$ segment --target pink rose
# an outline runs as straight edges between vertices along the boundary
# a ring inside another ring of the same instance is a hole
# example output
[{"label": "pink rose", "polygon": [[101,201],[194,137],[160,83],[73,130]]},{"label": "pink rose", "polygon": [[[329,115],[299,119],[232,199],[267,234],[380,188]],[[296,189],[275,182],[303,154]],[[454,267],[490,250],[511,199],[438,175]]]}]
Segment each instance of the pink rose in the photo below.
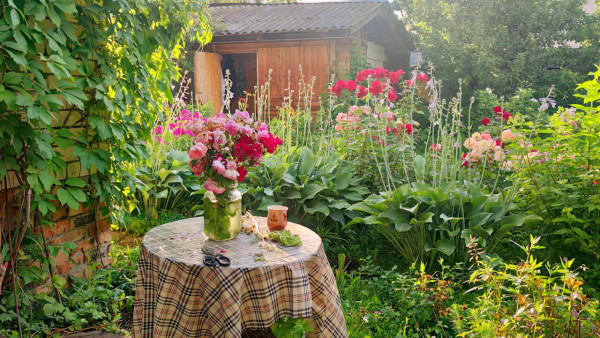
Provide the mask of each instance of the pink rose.
[{"label": "pink rose", "polygon": [[260,141],[266,138],[269,138],[269,132],[267,131],[259,131],[257,134],[257,141],[262,142]]},{"label": "pink rose", "polygon": [[260,126],[258,126],[257,130],[260,131],[268,131],[268,125],[265,123],[261,123]]},{"label": "pink rose", "polygon": [[192,166],[193,161],[189,163],[190,167],[192,171],[195,176],[199,176],[204,172],[206,164],[206,159],[202,160],[204,161],[195,161],[196,163]]},{"label": "pink rose", "polygon": [[232,180],[237,180],[239,174],[237,170],[226,170],[223,175],[226,178]]},{"label": "pink rose", "polygon": [[217,150],[221,145],[225,144],[227,140],[224,132],[218,129],[213,132],[213,147]]},{"label": "pink rose", "polygon": [[213,167],[217,172],[218,173],[222,175],[225,173],[226,169],[225,165],[223,163],[220,159],[215,159],[214,161],[213,159],[212,165]]},{"label": "pink rose", "polygon": [[199,160],[203,158],[206,154],[208,149],[207,148],[205,144],[201,143],[196,143],[195,145],[191,147],[189,151],[189,155],[190,159],[195,160]]},{"label": "pink rose", "polygon": [[249,124],[253,122],[253,119],[252,119],[247,111],[244,111],[236,110],[232,118],[235,120],[239,120],[244,121],[244,122]]},{"label": "pink rose", "polygon": [[239,126],[234,120],[229,120],[225,125],[225,131],[229,133],[229,134],[233,136],[238,132]]},{"label": "pink rose", "polygon": [[205,188],[209,191],[211,191],[216,194],[220,194],[224,192],[225,192],[226,189],[222,187],[219,186],[218,183],[213,181],[209,179],[207,179],[204,185]]},{"label": "pink rose", "polygon": [[490,134],[485,132],[484,131],[481,135],[481,138],[485,140],[491,140],[492,138]]}]

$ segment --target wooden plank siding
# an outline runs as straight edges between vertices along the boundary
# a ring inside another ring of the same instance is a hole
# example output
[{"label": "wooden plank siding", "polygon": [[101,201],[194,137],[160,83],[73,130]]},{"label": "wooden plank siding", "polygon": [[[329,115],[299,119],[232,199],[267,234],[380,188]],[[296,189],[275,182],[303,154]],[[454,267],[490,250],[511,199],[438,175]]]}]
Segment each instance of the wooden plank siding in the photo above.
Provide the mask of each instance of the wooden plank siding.
[{"label": "wooden plank siding", "polygon": [[221,88],[222,86],[221,81],[222,77],[221,64],[221,57],[218,53],[200,52],[196,52],[194,55],[193,65],[194,63],[194,82],[195,98],[202,103],[206,103],[211,102],[213,105],[213,112],[216,113],[221,110]]}]

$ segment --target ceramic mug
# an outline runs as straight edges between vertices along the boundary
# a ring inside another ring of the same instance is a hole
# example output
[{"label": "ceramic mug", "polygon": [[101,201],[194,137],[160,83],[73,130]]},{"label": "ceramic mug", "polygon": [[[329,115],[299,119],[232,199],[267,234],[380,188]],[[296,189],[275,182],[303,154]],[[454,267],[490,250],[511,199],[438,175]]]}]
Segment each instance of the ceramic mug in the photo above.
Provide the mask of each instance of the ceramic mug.
[{"label": "ceramic mug", "polygon": [[268,206],[267,211],[268,209],[267,223],[269,230],[272,231],[284,230],[287,224],[287,217],[288,207],[275,205],[271,205],[273,206]]}]

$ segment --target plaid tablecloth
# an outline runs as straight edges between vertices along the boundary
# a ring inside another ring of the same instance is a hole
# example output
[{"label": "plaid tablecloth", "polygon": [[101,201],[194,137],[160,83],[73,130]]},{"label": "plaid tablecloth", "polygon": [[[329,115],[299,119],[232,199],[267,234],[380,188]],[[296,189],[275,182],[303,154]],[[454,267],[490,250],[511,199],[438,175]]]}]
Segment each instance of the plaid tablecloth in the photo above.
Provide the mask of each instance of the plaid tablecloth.
[{"label": "plaid tablecloth", "polygon": [[[348,337],[335,279],[323,250],[321,239],[311,230],[293,223],[288,223],[287,229],[301,237],[303,246],[289,248],[280,246],[281,250],[270,252],[260,247],[254,235],[241,234],[234,240],[218,242],[208,240],[203,233],[203,218],[198,217],[165,224],[150,230],[143,239],[138,269],[134,309],[133,330],[134,337],[240,337],[244,329],[267,329],[282,317],[301,318],[312,318],[315,323],[318,337]],[[231,259],[231,267],[208,267],[203,265],[202,244],[217,251],[226,250],[223,254]],[[256,217],[261,228],[266,228],[266,218]],[[256,254],[262,254],[265,261],[256,260]]]}]

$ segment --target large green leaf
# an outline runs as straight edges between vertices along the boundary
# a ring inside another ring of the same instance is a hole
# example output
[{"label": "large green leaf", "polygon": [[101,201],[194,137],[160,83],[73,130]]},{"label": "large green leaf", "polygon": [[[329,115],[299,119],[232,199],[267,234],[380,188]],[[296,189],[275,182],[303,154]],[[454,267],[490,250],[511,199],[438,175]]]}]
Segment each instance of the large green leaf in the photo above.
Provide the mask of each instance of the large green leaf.
[{"label": "large green leaf", "polygon": [[303,207],[306,212],[310,214],[314,214],[317,212],[324,214],[325,216],[329,216],[329,208],[323,203],[317,200],[313,200],[303,206]]},{"label": "large green leaf", "polygon": [[448,256],[452,255],[454,253],[455,249],[455,245],[453,241],[448,239],[441,239],[436,241],[435,246],[436,250],[443,253]]},{"label": "large green leaf", "polygon": [[301,201],[305,201],[313,198],[320,192],[327,188],[326,187],[320,184],[316,183],[310,183],[300,190],[302,197]]}]

